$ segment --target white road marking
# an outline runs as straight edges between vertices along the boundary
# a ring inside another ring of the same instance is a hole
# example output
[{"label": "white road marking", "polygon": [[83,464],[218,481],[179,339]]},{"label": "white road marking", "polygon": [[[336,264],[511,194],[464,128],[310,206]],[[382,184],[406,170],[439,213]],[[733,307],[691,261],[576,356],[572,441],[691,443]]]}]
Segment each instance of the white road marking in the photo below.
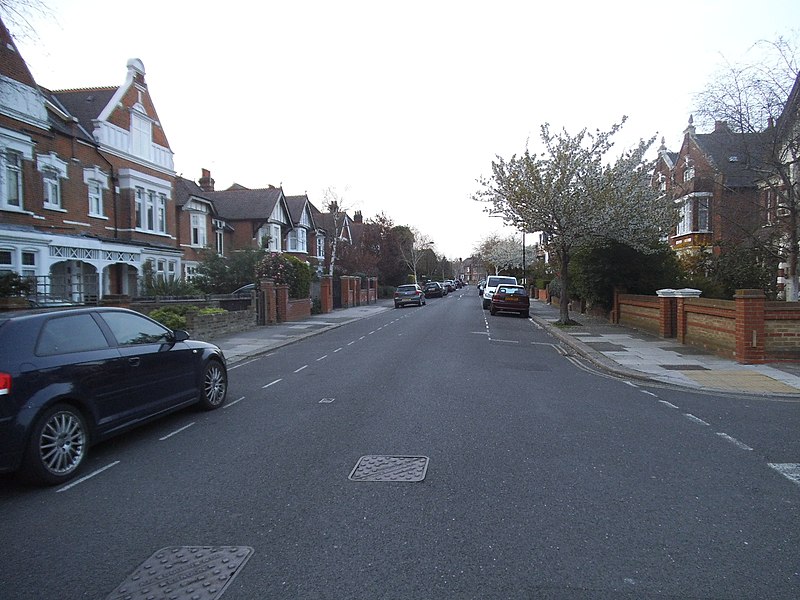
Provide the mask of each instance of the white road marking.
[{"label": "white road marking", "polygon": [[318,362],[323,360],[327,358],[329,356],[327,355],[323,355],[323,356],[315,360]]},{"label": "white road marking", "polygon": [[717,432],[717,435],[733,444],[737,447],[743,450],[752,451],[753,449],[742,442],[731,436],[725,433],[721,432]]},{"label": "white road marking", "polygon": [[228,408],[236,404],[245,399],[244,395],[236,400],[235,401],[224,404],[222,408]]},{"label": "white road marking", "polygon": [[303,370],[307,368],[308,366],[309,365],[305,365],[295,370],[294,373],[298,373]]},{"label": "white road marking", "polygon": [[769,466],[795,483],[800,485],[800,463],[768,463]]},{"label": "white road marking", "polygon": [[696,423],[706,426],[710,426],[710,424],[699,418],[689,413],[685,413],[684,416],[690,420]]},{"label": "white road marking", "polygon": [[91,473],[77,480],[76,480],[65,486],[56,490],[56,494],[65,491],[66,491],[93,477],[114,466],[120,464],[120,461],[114,461],[114,462]]},{"label": "white road marking", "polygon": [[264,389],[276,384],[283,380],[281,379],[277,379],[261,387]]},{"label": "white road marking", "polygon": [[186,430],[192,426],[196,424],[193,422],[182,427],[163,437],[159,438],[159,441],[164,441]]},{"label": "white road marking", "polygon": [[679,407],[665,400],[659,400],[659,402],[668,407],[674,409],[679,409]]}]

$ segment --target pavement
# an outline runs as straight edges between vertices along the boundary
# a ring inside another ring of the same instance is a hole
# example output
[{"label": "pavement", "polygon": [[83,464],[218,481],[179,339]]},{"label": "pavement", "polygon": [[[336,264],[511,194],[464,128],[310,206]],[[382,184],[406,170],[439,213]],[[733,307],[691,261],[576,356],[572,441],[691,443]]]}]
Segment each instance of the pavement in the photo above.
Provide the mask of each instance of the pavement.
[{"label": "pavement", "polygon": [[[559,308],[534,299],[531,304],[531,321],[556,339],[567,353],[581,357],[600,369],[623,378],[644,382],[653,382],[690,389],[795,399],[800,403],[800,363],[774,363],[754,365],[743,365],[690,346],[679,345],[675,340],[666,339],[641,331],[609,323],[605,319],[574,313],[570,317],[580,325],[565,327],[555,326],[559,316]],[[222,348],[229,363],[233,364],[326,331],[393,309],[392,300],[382,300],[375,304],[335,310],[331,313],[311,316],[305,320],[259,327],[246,331],[209,340]]]}]

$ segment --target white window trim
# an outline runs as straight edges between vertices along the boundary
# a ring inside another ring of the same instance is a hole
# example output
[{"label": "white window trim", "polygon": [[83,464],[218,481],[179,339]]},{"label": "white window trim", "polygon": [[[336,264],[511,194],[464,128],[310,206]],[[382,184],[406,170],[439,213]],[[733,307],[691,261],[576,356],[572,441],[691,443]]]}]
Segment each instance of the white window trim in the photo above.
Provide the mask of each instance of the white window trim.
[{"label": "white window trim", "polygon": [[[59,158],[53,151],[47,154],[36,154],[37,170],[43,175],[43,183],[45,187],[45,192],[43,195],[43,207],[45,208],[63,211],[63,205],[61,187],[61,180],[68,178],[67,163]],[[57,199],[53,202],[51,195],[47,193],[48,185],[48,177],[45,176],[53,174],[55,177],[53,190]]]},{"label": "white window trim", "polygon": [[[83,171],[83,180],[87,187],[87,197],[89,205],[88,212],[89,216],[107,219],[104,209],[104,205],[103,192],[109,189],[109,176],[95,165],[93,168],[85,168]],[[91,187],[93,184],[99,186],[100,195],[99,198],[99,212],[93,210],[92,201],[92,192]]]},{"label": "white window trim", "polygon": [[[201,212],[192,212],[190,215],[190,229],[191,237],[189,246],[194,247],[199,247],[203,248],[207,246],[207,221],[206,214]],[[195,231],[197,231],[197,236],[195,236]],[[195,241],[195,237],[197,237],[197,241]]]}]

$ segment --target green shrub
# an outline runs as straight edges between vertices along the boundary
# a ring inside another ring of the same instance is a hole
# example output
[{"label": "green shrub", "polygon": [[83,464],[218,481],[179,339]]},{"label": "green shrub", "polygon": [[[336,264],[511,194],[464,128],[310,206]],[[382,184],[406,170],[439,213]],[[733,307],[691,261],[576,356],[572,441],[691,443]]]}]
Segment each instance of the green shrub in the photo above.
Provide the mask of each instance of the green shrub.
[{"label": "green shrub", "polygon": [[149,313],[150,318],[154,319],[170,329],[185,329],[187,322],[186,317],[179,313],[171,307],[167,307],[154,310]]},{"label": "green shrub", "polygon": [[31,280],[23,278],[16,272],[11,272],[0,275],[0,297],[22,296],[31,293]]},{"label": "green shrub", "polygon": [[199,315],[226,314],[228,312],[226,309],[211,307],[207,307],[199,310],[197,313]]},{"label": "green shrub", "polygon": [[293,256],[279,253],[271,253],[260,262],[257,269],[258,278],[269,278],[279,285],[289,285],[289,297],[294,298],[308,298],[313,274],[312,269],[308,264]]}]

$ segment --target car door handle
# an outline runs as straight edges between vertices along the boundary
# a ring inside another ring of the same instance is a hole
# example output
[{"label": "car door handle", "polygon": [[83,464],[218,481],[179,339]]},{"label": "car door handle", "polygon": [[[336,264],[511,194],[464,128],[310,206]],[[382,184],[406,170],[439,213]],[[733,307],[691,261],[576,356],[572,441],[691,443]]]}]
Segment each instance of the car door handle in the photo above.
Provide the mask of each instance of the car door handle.
[{"label": "car door handle", "polygon": [[129,359],[129,365],[133,367],[138,367],[140,364],[140,357],[132,357],[130,358]]}]

